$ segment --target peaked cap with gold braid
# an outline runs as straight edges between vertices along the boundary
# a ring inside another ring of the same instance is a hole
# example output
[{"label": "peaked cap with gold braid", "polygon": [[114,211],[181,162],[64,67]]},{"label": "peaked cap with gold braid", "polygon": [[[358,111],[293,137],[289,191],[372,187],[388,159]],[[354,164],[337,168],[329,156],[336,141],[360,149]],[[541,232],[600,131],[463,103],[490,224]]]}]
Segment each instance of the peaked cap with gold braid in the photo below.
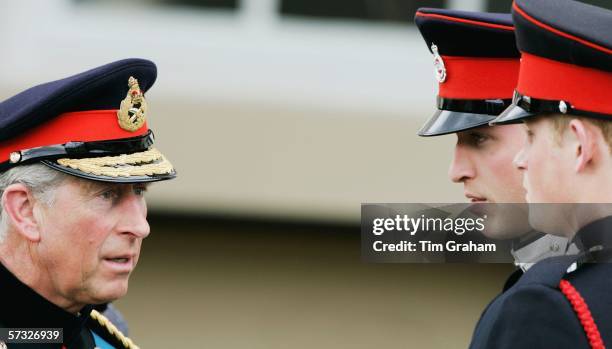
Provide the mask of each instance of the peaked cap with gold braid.
[{"label": "peaked cap with gold braid", "polygon": [[153,147],[154,137],[147,124],[149,109],[144,94],[154,84],[158,70],[153,62],[142,59],[124,59],[67,78],[39,85],[24,91],[0,103],[0,172],[16,166],[39,162],[57,170],[76,176],[98,181],[127,183],[156,181],[174,178],[177,172],[163,154]]}]

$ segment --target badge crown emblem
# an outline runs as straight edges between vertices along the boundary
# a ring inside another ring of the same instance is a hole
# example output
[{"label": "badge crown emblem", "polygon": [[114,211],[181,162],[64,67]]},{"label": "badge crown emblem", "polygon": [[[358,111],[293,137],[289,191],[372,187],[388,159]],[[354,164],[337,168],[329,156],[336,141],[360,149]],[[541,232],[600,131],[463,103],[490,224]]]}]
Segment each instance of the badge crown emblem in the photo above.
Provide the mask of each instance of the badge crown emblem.
[{"label": "badge crown emblem", "polygon": [[445,66],[444,62],[442,58],[439,54],[438,51],[438,47],[434,44],[432,44],[431,49],[434,55],[434,62],[435,74],[436,78],[439,83],[443,83],[446,79],[447,75]]},{"label": "badge crown emblem", "polygon": [[119,111],[117,112],[118,120],[120,127],[128,131],[133,132],[141,128],[146,120],[147,105],[146,101],[137,81],[133,76],[128,79],[128,85],[129,89],[125,98],[121,102]]}]

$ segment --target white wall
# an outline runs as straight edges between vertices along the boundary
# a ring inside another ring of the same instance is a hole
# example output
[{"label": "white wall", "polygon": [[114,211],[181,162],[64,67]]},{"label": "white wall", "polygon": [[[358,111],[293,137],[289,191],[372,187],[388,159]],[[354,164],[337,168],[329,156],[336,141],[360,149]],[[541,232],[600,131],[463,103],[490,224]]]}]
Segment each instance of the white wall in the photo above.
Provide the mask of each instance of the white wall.
[{"label": "white wall", "polygon": [[[224,214],[277,216],[306,219],[357,220],[360,202],[384,201],[411,202],[461,201],[461,188],[445,180],[454,136],[420,140],[414,133],[434,110],[435,89],[431,56],[414,26],[354,22],[320,21],[280,18],[274,11],[274,0],[245,0],[239,12],[203,11],[154,6],[141,2],[106,2],[80,3],[69,0],[2,0],[0,4],[0,43],[2,50],[0,69],[0,98],[5,98],[34,84],[62,77],[121,58],[147,57],[159,65],[157,85],[147,94],[152,113],[150,124],[156,132],[159,146],[179,169],[179,180],[153,187],[150,198],[152,208]],[[482,8],[482,0],[453,0],[451,6],[470,9]]]}]

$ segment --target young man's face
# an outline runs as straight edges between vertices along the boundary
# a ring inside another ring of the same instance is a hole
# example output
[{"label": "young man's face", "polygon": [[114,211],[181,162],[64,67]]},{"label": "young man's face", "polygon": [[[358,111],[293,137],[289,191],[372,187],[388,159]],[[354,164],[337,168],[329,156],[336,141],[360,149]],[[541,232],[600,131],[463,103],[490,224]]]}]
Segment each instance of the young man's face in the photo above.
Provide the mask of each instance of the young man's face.
[{"label": "young man's face", "polygon": [[577,148],[575,142],[570,141],[570,136],[568,131],[558,136],[550,117],[537,117],[528,121],[523,126],[528,139],[524,147],[517,155],[514,161],[516,167],[524,173],[523,184],[526,190],[526,199],[528,203],[537,205],[529,205],[529,219],[531,226],[538,230],[552,235],[571,236],[579,227],[575,225],[575,206],[566,204],[576,202],[576,190],[581,190],[580,185],[576,185],[575,168],[576,164],[575,160]]},{"label": "young man's face", "polygon": [[526,123],[523,127],[527,140],[524,147],[517,155],[514,162],[516,167],[524,172],[523,185],[526,191],[526,201],[530,203],[568,203],[573,201],[571,197],[571,175],[574,171],[574,163],[571,152],[567,143],[556,138],[552,122],[548,119],[540,117]]},{"label": "young man's face", "polygon": [[56,190],[55,199],[49,207],[41,206],[40,220],[41,240],[36,247],[40,259],[39,263],[47,269],[49,290],[68,302],[86,304],[107,302],[122,297],[127,291],[129,277],[138,260],[142,241],[150,232],[146,218],[147,210],[143,194],[146,189],[146,185],[120,184],[108,184],[77,179],[70,179],[61,184]]},{"label": "young man's face", "polygon": [[472,202],[505,203],[523,203],[525,194],[522,184],[522,177],[520,171],[515,168],[512,163],[513,158],[526,141],[526,136],[520,125],[493,126],[485,126],[457,133],[457,143],[455,147],[454,157],[449,170],[449,177],[454,182],[464,184],[465,196]]}]

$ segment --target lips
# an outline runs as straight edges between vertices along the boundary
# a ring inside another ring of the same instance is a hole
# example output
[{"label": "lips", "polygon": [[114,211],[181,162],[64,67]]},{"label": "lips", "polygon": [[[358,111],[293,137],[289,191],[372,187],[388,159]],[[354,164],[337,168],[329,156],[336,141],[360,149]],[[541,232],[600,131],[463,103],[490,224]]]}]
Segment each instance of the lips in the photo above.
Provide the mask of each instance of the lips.
[{"label": "lips", "polygon": [[465,192],[465,197],[472,203],[483,203],[488,201],[487,198],[479,196],[475,194],[467,192]]},{"label": "lips", "polygon": [[104,263],[112,270],[119,273],[131,272],[134,267],[135,254],[125,254],[123,255],[116,255],[103,258]]},{"label": "lips", "polygon": [[115,262],[123,263],[128,261],[131,258],[129,257],[119,257],[115,258],[105,258],[108,260]]}]

